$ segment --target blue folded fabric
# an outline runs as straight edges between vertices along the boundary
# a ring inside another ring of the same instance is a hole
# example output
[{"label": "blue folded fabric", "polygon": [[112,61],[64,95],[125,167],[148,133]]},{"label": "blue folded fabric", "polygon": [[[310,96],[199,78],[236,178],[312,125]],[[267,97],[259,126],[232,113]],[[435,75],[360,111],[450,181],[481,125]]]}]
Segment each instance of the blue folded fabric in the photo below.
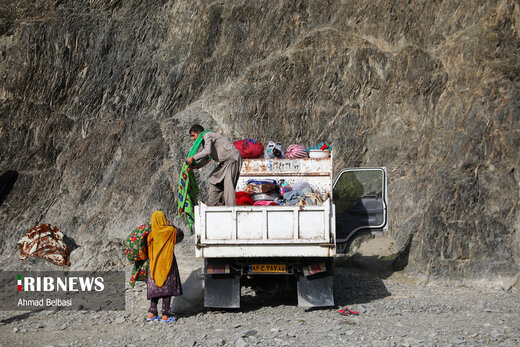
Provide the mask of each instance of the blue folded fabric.
[{"label": "blue folded fabric", "polygon": [[288,192],[283,195],[284,200],[286,205],[295,205],[299,200],[299,196],[305,199],[305,193],[304,195],[301,191],[297,191],[293,190]]}]

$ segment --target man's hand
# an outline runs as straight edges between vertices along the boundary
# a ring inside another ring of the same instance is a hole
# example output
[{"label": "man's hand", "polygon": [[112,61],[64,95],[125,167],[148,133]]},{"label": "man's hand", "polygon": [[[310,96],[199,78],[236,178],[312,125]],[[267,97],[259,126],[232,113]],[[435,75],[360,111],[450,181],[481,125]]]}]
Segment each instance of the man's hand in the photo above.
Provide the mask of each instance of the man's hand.
[{"label": "man's hand", "polygon": [[188,157],[186,161],[187,163],[187,164],[191,166],[194,162],[194,158],[193,157],[189,157],[189,159]]}]

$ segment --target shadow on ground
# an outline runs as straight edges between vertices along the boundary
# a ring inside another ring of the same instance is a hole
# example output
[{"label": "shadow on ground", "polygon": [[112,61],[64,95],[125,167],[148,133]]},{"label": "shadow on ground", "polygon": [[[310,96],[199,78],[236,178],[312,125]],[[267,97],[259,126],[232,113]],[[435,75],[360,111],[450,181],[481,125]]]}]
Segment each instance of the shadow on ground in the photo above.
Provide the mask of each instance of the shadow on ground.
[{"label": "shadow on ground", "polygon": [[346,268],[336,267],[334,277],[334,291],[335,303],[340,306],[369,303],[373,301],[387,297],[391,295],[384,284],[383,280],[379,277],[365,270],[358,268]]},{"label": "shadow on ground", "polygon": [[[407,264],[407,251],[402,254],[381,256],[367,256],[358,253],[346,256],[339,256],[334,259],[334,292],[335,306],[342,306],[369,303],[387,297],[391,295],[384,284],[383,280],[391,276]],[[298,306],[296,277],[274,275],[265,275],[259,283],[249,282],[243,278],[241,282],[241,287],[240,309],[203,309],[197,312],[217,311],[242,312],[254,311],[265,307],[292,306]],[[189,316],[197,313],[188,313],[183,316]],[[204,300],[202,295],[199,300]],[[322,309],[331,309],[327,307]],[[316,310],[321,308],[312,308]]]},{"label": "shadow on ground", "polygon": [[23,320],[28,318],[32,315],[37,313],[43,311],[43,309],[37,309],[37,310],[26,312],[24,312],[2,320],[0,320],[0,325],[4,325],[9,324],[14,322]]},{"label": "shadow on ground", "polygon": [[393,254],[384,256],[374,255],[367,256],[362,254],[357,253],[352,255],[336,257],[334,261],[335,268],[334,285],[334,292],[336,304],[341,306],[346,305],[366,303],[386,297],[391,295],[384,284],[383,280],[392,276],[395,272],[403,269],[408,264],[408,252],[405,251],[400,254]]},{"label": "shadow on ground", "polygon": [[[342,306],[358,304],[364,304],[387,297],[391,295],[384,284],[383,277],[378,277],[377,275],[359,267],[340,267],[336,266],[334,272],[334,290],[335,306]],[[296,280],[294,279],[292,286],[283,288],[283,290],[269,292],[265,291],[256,291],[250,287],[242,288],[241,305],[240,309],[227,309],[223,311],[232,312],[248,312],[257,310],[267,307],[294,306],[298,305],[296,285]],[[312,310],[329,309],[332,307],[326,307],[322,308],[308,308],[305,310]],[[385,272],[385,276],[390,275]]]}]

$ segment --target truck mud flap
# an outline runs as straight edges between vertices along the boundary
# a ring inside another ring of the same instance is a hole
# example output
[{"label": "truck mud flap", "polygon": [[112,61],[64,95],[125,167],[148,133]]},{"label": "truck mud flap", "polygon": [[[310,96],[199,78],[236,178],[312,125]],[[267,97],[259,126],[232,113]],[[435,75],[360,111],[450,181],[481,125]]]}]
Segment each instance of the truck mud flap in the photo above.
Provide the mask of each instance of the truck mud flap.
[{"label": "truck mud flap", "polygon": [[334,306],[333,283],[333,275],[329,273],[325,274],[320,274],[307,277],[303,276],[298,276],[297,286],[298,298],[298,306],[303,307],[323,307]]},{"label": "truck mud flap", "polygon": [[225,275],[217,275],[205,274],[204,297],[204,306],[210,308],[240,308],[240,275],[229,274]]}]

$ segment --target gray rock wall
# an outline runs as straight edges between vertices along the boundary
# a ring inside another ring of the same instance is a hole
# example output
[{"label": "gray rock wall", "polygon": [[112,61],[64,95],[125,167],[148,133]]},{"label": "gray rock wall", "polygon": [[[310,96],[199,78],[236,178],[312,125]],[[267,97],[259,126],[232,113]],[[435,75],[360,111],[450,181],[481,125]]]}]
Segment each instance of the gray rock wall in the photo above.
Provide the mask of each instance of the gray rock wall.
[{"label": "gray rock wall", "polygon": [[[130,230],[148,219],[154,209],[163,209],[169,217],[175,214],[175,192],[180,165],[191,144],[186,132],[192,123],[200,123],[233,139],[254,138],[266,144],[269,140],[310,145],[326,140],[334,145],[336,171],[347,166],[387,166],[389,174],[390,236],[408,261],[408,273],[432,279],[477,280],[509,280],[519,274],[520,254],[519,171],[520,87],[520,4],[516,1],[328,1],[97,1],[0,1],[0,171],[18,170],[20,177],[0,209],[2,263],[9,264],[16,260],[15,241],[31,227],[42,222],[56,225],[82,246],[71,255],[75,267],[117,267],[125,264],[120,243]],[[202,198],[206,196],[206,183],[202,182]]]}]

